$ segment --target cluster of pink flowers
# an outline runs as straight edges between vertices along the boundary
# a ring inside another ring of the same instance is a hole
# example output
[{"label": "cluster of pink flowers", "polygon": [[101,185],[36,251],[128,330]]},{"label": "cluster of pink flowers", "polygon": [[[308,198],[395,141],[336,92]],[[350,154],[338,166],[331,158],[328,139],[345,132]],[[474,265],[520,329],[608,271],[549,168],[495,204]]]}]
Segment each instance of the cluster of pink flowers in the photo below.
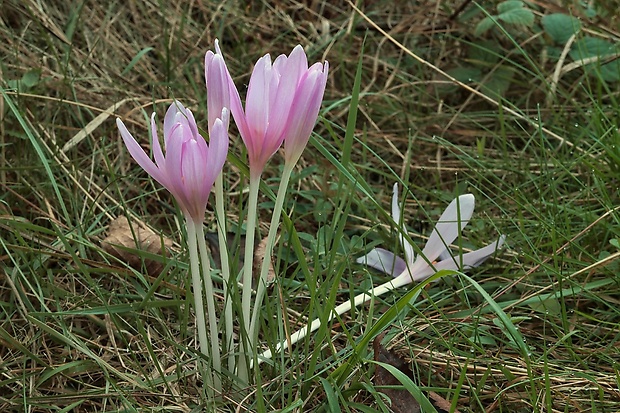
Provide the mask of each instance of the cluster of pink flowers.
[{"label": "cluster of pink flowers", "polygon": [[200,134],[192,112],[177,101],[171,104],[165,116],[163,127],[165,155],[159,143],[154,113],[151,128],[154,163],[129,132],[121,120],[117,119],[118,128],[131,155],[142,168],[173,194],[184,214],[196,222],[202,221],[211,189],[216,178],[222,170],[228,149],[228,133],[229,113],[231,113],[247,149],[251,173],[260,175],[266,164],[284,142],[286,162],[296,162],[306,145],[317,118],[327,81],[328,63],[316,63],[309,67],[306,55],[301,46],[295,47],[289,56],[279,55],[272,64],[269,53],[258,60],[251,75],[244,110],[239,93],[226,66],[222,53],[216,40],[215,53],[208,51],[205,58],[205,73],[208,93],[207,97],[209,145]]},{"label": "cluster of pink flowers", "polygon": [[[284,143],[285,167],[272,220],[274,225],[263,264],[269,262],[288,178],[306,145],[317,119],[326,85],[329,66],[327,62],[309,66],[305,52],[301,46],[295,47],[289,56],[281,55],[272,62],[268,54],[258,60],[251,75],[244,108],[238,91],[228,70],[222,53],[216,40],[215,51],[207,51],[205,58],[205,78],[207,90],[208,130],[209,142],[201,135],[192,112],[176,100],[170,105],[163,122],[164,149],[160,145],[154,113],[151,119],[153,161],[129,132],[121,120],[117,118],[117,125],[130,154],[145,171],[172,193],[185,216],[187,232],[198,335],[201,352],[210,359],[204,376],[208,395],[221,391],[221,350],[227,351],[228,371],[236,371],[240,382],[249,382],[249,368],[256,335],[257,316],[265,289],[265,281],[261,282],[257,292],[253,318],[251,312],[252,248],[255,230],[257,197],[260,177],[267,163]],[[247,149],[250,174],[250,195],[246,229],[246,246],[241,313],[235,317],[231,305],[231,289],[237,285],[223,257],[222,275],[225,281],[224,289],[225,301],[224,315],[226,331],[224,345],[220,349],[217,317],[209,260],[202,227],[211,190],[215,187],[218,234],[223,240],[225,224],[223,209],[223,185],[220,176],[227,157],[229,145],[228,127],[231,113]],[[246,332],[236,349],[233,336],[234,318],[241,323],[241,331]],[[238,364],[234,353],[239,354]]]}]

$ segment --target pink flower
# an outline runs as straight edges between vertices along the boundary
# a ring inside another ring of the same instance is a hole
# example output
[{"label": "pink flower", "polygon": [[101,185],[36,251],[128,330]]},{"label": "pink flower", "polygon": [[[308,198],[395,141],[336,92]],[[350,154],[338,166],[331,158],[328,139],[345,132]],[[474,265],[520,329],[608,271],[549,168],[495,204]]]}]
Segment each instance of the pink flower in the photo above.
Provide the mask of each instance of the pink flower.
[{"label": "pink flower", "polygon": [[[209,134],[211,134],[211,129],[216,120],[222,112],[223,108],[230,108],[230,90],[234,87],[219,47],[219,43],[216,38],[215,44],[216,54],[209,50],[205,56],[205,81],[207,89],[207,107]],[[228,118],[225,127],[228,131]]]},{"label": "pink flower", "polygon": [[[239,94],[228,73],[231,99],[231,111],[249,154],[250,173],[254,176],[259,176],[268,161],[285,141],[286,162],[296,162],[306,145],[317,118],[326,85],[328,69],[328,63],[316,63],[309,68],[307,58],[302,47],[298,44],[288,57],[280,54],[272,64],[270,55],[265,55],[257,61],[250,78],[244,111]],[[217,55],[221,52],[216,44]]]},{"label": "pink flower", "polygon": [[430,236],[421,254],[415,257],[414,248],[402,234],[407,230],[403,227],[398,198],[398,184],[393,187],[392,216],[396,225],[401,227],[399,240],[404,249],[405,259],[400,258],[391,252],[381,248],[375,248],[365,255],[357,259],[355,262],[362,263],[403,280],[402,285],[415,281],[421,281],[441,270],[462,270],[478,266],[502,246],[505,240],[505,236],[501,235],[498,240],[484,247],[469,253],[453,255],[448,247],[458,236],[461,230],[466,226],[474,211],[475,199],[472,194],[465,194],[460,196],[452,201],[441,216]]},{"label": "pink flower", "polygon": [[170,105],[164,119],[164,143],[166,154],[163,153],[158,137],[154,112],[151,119],[153,162],[129,132],[121,120],[117,118],[117,125],[129,152],[139,165],[150,175],[173,194],[184,214],[195,222],[201,222],[204,217],[209,195],[216,177],[221,173],[228,152],[228,133],[227,128],[229,117],[228,109],[224,108],[210,126],[210,144],[206,143],[205,139],[200,135],[192,112],[184,107],[180,102],[176,101]]}]

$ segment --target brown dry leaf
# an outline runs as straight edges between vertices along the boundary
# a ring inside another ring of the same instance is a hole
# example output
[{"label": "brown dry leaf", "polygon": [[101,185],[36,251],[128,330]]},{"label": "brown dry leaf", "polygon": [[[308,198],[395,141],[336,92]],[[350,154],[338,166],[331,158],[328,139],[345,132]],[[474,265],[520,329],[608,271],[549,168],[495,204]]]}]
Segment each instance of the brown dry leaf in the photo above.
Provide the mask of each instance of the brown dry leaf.
[{"label": "brown dry leaf", "polygon": [[[391,388],[384,388],[379,390],[391,399],[391,411],[395,413],[420,413],[421,409],[419,404],[407,390]],[[394,366],[413,380],[413,374],[407,362],[395,353],[386,349],[381,343],[383,334],[374,339],[373,343],[374,353],[374,360]],[[374,378],[374,384],[378,386],[397,385],[401,385],[400,381],[384,368],[377,365]]]},{"label": "brown dry leaf", "polygon": [[[254,273],[260,276],[261,269],[263,261],[264,260],[267,246],[267,237],[264,237],[256,247],[254,252],[253,265]],[[275,279],[275,271],[273,267],[273,263],[271,259],[269,261],[269,267],[266,280],[267,284],[268,285],[272,284]],[[256,283],[256,280],[253,281]]]},{"label": "brown dry leaf", "polygon": [[[442,397],[438,394],[434,392],[429,391],[428,394],[429,399],[430,399],[432,404],[437,408],[438,412],[446,411],[447,412],[451,411],[451,403],[444,398]],[[460,413],[459,409],[455,409],[452,413]]]},{"label": "brown dry leaf", "polygon": [[[258,278],[260,274],[263,259],[265,255],[267,243],[267,237],[265,237],[257,244],[255,244],[253,259],[253,275],[255,279],[253,281],[253,287],[256,287]],[[240,236],[239,244],[239,252],[235,254],[231,249],[236,248],[236,235],[233,233],[227,233],[227,247],[233,256],[238,256],[237,268],[242,268],[245,248],[245,235]],[[210,251],[215,263],[216,267],[221,269],[221,268],[218,233],[207,233],[206,238]],[[276,276],[272,260],[270,260],[267,278],[267,285],[270,285],[274,281]]]},{"label": "brown dry leaf", "polygon": [[[410,361],[400,356],[396,352],[387,349],[380,344],[385,334],[382,334],[373,340],[374,356],[375,361],[392,365],[413,380],[413,373],[410,367]],[[381,389],[381,392],[385,394],[390,398],[392,403],[391,408],[392,412],[397,413],[409,412],[416,413],[422,412],[419,404],[407,390],[393,389]],[[400,381],[385,369],[381,366],[377,366],[375,373],[374,381],[375,385],[401,385]],[[429,400],[439,413],[446,413],[451,411],[451,403],[435,392],[428,392],[427,396]],[[460,413],[459,410],[454,410],[453,413]]]},{"label": "brown dry leaf", "polygon": [[[102,246],[105,251],[118,258],[126,262],[133,268],[139,270],[142,268],[143,259],[134,250],[144,251],[152,254],[169,256],[169,251],[173,245],[173,241],[166,237],[160,236],[148,228],[141,226],[136,223],[130,224],[125,216],[117,218],[111,222],[108,228],[108,235],[102,242]],[[144,263],[148,275],[156,277],[161,273],[164,267],[162,262],[149,259],[144,259]]]}]

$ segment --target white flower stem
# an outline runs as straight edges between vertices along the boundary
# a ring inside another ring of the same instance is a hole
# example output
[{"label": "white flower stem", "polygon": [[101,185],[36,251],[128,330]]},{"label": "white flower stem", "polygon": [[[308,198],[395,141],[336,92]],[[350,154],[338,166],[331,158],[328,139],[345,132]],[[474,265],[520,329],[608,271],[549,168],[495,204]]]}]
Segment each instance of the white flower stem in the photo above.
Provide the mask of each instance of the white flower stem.
[{"label": "white flower stem", "polygon": [[234,332],[234,325],[232,301],[233,300],[232,289],[237,287],[236,280],[232,279],[230,270],[226,228],[226,218],[224,210],[223,183],[223,174],[220,174],[216,180],[215,185],[215,209],[217,221],[217,226],[222,279],[224,280],[223,290],[224,294],[225,344],[225,348],[228,353],[227,360],[227,367],[230,372],[235,371]]},{"label": "white flower stem", "polygon": [[[331,313],[326,321],[329,322],[334,318],[348,311],[353,307],[356,307],[370,300],[374,297],[381,296],[387,292],[407,284],[412,280],[407,277],[398,277],[364,293],[358,295],[354,297],[353,302],[349,300],[337,306]],[[280,343],[275,347],[275,352],[278,353],[287,345],[293,345],[304,338],[309,334],[318,329],[321,325],[321,320],[317,318],[291,335],[289,340]],[[258,365],[273,356],[273,352],[269,349],[259,355],[258,360]]]},{"label": "white flower stem", "polygon": [[242,297],[242,322],[240,334],[240,349],[238,371],[237,375],[242,383],[248,383],[249,375],[249,359],[253,350],[250,345],[251,339],[250,325],[251,311],[252,275],[257,213],[258,192],[260,181],[260,175],[256,176],[250,172],[248,208],[247,214],[245,246],[243,276]]},{"label": "white flower stem", "polygon": [[202,272],[205,296],[207,303],[207,310],[208,318],[207,323],[209,331],[209,337],[211,345],[211,360],[214,373],[213,387],[217,393],[221,393],[222,388],[221,381],[221,366],[220,343],[218,332],[218,319],[215,307],[215,298],[212,279],[211,277],[210,260],[207,249],[202,222],[195,223],[199,250],[201,258]]},{"label": "white flower stem", "polygon": [[250,348],[255,348],[258,338],[258,321],[267,285],[267,279],[272,260],[272,255],[277,234],[286,193],[291,174],[293,170],[294,164],[289,165],[287,162],[284,167],[278,191],[270,225],[263,261],[261,267],[261,271],[254,303],[251,323],[249,332],[251,336]]},{"label": "white flower stem", "polygon": [[[198,253],[196,227],[194,222],[190,217],[186,217],[186,223],[190,262],[190,269],[195,308],[196,320],[196,325],[198,333],[200,351],[208,358],[209,352],[205,314],[202,295],[202,286]],[[205,390],[209,399],[213,399],[213,392],[214,388],[213,375],[210,364],[199,361],[203,368],[203,380],[205,384]]]}]

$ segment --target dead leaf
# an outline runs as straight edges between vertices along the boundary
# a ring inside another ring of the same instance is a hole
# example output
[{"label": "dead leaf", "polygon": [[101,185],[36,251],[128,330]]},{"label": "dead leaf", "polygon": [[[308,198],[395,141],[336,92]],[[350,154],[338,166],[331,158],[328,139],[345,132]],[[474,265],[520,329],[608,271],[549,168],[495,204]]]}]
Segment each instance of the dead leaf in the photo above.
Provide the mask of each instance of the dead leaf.
[{"label": "dead leaf", "polygon": [[[236,234],[232,233],[227,233],[227,247],[232,255],[238,257],[238,261],[233,269],[239,269],[243,267],[243,263],[245,247],[245,236],[242,235],[239,240],[239,247],[237,247]],[[253,275],[255,279],[253,281],[253,287],[256,287],[258,278],[260,274],[263,259],[265,255],[267,243],[267,236],[257,244],[255,243],[253,258]],[[216,267],[221,269],[221,264],[219,246],[219,239],[217,233],[207,233],[206,238],[212,256],[215,263]],[[267,278],[267,285],[269,285],[274,281],[276,276],[272,260],[270,260]],[[233,251],[236,247],[240,250],[237,252]]]},{"label": "dead leaf", "polygon": [[[410,392],[404,389],[384,388],[379,390],[391,399],[391,404],[390,408],[393,413],[417,413],[421,412],[420,405],[410,393]],[[380,362],[394,366],[396,368],[413,380],[413,373],[410,368],[408,363],[399,356],[383,347],[381,341],[384,335],[383,334],[374,339],[373,343],[374,353],[374,360]],[[401,382],[383,367],[377,365],[374,377],[374,384],[378,386],[401,385]]]},{"label": "dead leaf", "polygon": [[[408,377],[414,380],[413,372],[410,367],[410,361],[398,355],[395,351],[386,349],[380,342],[386,334],[381,334],[373,341],[374,355],[374,360],[394,366]],[[402,389],[390,389],[389,388],[379,390],[390,398],[392,403],[390,407],[393,413],[417,413],[421,412],[421,408],[419,404],[407,390]],[[376,386],[397,385],[403,384],[398,379],[381,366],[377,366],[375,373],[374,382]],[[429,400],[439,413],[446,413],[450,411],[452,404],[435,392],[428,392],[427,396]],[[452,413],[460,413],[457,409]]]},{"label": "dead leaf", "polygon": [[[438,412],[443,412],[443,411],[447,412],[451,411],[451,403],[437,393],[429,391],[428,396],[432,404],[437,408]],[[458,409],[454,409],[453,413],[460,413]]]},{"label": "dead leaf", "polygon": [[119,259],[124,261],[133,268],[137,270],[142,270],[143,261],[148,275],[157,277],[161,273],[164,267],[162,262],[149,259],[143,259],[135,250],[147,252],[152,254],[169,256],[169,252],[174,242],[168,238],[159,235],[148,228],[134,223],[130,224],[125,216],[117,218],[111,222],[108,228],[108,235],[102,242],[102,248],[107,252]]},{"label": "dead leaf", "polygon": [[[254,253],[253,265],[254,273],[260,276],[261,269],[263,261],[264,260],[267,246],[267,237],[264,237],[256,247]],[[269,266],[266,281],[267,285],[272,284],[275,279],[275,271],[273,267],[273,263],[271,259],[269,261]]]}]

